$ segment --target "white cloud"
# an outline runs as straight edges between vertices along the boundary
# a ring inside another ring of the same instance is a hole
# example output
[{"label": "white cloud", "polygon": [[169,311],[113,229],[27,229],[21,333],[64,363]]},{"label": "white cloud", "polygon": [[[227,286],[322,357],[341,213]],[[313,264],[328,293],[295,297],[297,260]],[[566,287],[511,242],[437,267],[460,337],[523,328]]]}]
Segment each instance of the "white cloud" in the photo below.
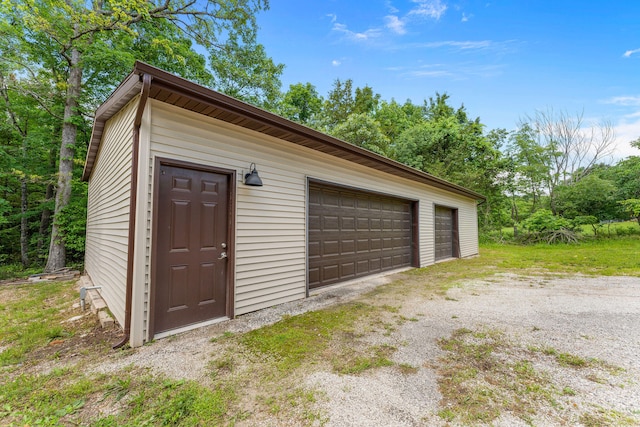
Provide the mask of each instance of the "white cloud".
[{"label": "white cloud", "polygon": [[451,72],[444,70],[412,70],[404,73],[405,76],[422,78],[426,77],[427,78],[450,77],[453,77],[453,74]]},{"label": "white cloud", "polygon": [[341,61],[337,60],[332,60],[331,65],[332,63],[332,66],[336,67],[341,65]]},{"label": "white cloud", "polygon": [[405,25],[405,21],[401,19],[394,15],[389,15],[384,18],[387,22],[385,26],[395,33],[402,35],[406,33]]},{"label": "white cloud", "polygon": [[343,34],[346,39],[353,41],[361,42],[366,41],[380,37],[382,33],[380,29],[375,28],[367,30],[363,32],[356,32],[349,30],[345,24],[335,22],[333,26],[332,30],[339,33]]},{"label": "white cloud", "polygon": [[389,10],[390,13],[395,14],[399,12],[399,10],[395,7],[392,4],[390,0],[386,0],[388,1],[385,1],[385,5]]},{"label": "white cloud", "polygon": [[443,3],[439,0],[411,0],[418,5],[408,13],[410,15],[414,15],[422,17],[432,18],[438,20],[442,17],[447,9],[447,5]]},{"label": "white cloud", "polygon": [[612,104],[626,106],[640,106],[640,96],[616,96],[618,97],[613,97],[603,101],[607,104]]},{"label": "white cloud", "polygon": [[335,23],[337,19],[337,15],[333,14],[327,14],[326,16],[330,18],[331,22],[331,23]]},{"label": "white cloud", "polygon": [[489,40],[482,40],[480,41],[447,41],[431,42],[422,44],[421,47],[432,48],[447,47],[451,47],[456,48],[461,50],[482,49],[486,49],[495,46],[493,42]]},{"label": "white cloud", "polygon": [[490,78],[502,74],[502,66],[498,65],[483,65],[461,64],[437,64],[425,64],[414,67],[387,68],[387,70],[398,73],[398,77],[415,78],[445,78],[448,80],[464,80],[482,78]]},{"label": "white cloud", "polygon": [[640,138],[640,111],[624,116],[613,126],[616,134],[616,147],[612,157],[620,159],[630,156],[640,156],[640,150],[631,146],[630,142]]},{"label": "white cloud", "polygon": [[637,49],[624,51],[626,52],[623,55],[623,57],[629,57],[634,54],[639,53],[640,53],[640,48]]},{"label": "white cloud", "polygon": [[469,20],[473,15],[466,15],[463,11],[462,15],[461,22],[468,22]]}]

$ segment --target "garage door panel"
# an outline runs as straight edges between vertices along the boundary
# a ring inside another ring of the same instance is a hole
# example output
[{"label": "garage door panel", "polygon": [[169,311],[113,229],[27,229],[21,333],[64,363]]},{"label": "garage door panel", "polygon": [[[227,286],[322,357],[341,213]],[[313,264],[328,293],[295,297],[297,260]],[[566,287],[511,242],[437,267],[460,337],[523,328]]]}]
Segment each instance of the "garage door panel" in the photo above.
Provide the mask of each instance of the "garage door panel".
[{"label": "garage door panel", "polygon": [[436,206],[435,211],[435,260],[441,260],[453,257],[454,253],[453,239],[454,233],[453,210],[449,208],[438,206]]},{"label": "garage door panel", "polygon": [[324,257],[338,256],[339,254],[339,242],[336,240],[332,241],[320,241],[321,246],[322,250],[321,251],[321,255]]},{"label": "garage door panel", "polygon": [[313,288],[402,266],[410,266],[412,262],[412,210],[410,201],[354,190],[313,183],[309,185],[309,231],[308,235],[309,253],[309,287]]},{"label": "garage door panel", "polygon": [[342,240],[341,243],[341,255],[351,255],[356,253],[356,249],[355,240]]},{"label": "garage door panel", "polygon": [[349,262],[345,263],[341,264],[340,274],[341,278],[347,279],[355,277],[355,262]]}]

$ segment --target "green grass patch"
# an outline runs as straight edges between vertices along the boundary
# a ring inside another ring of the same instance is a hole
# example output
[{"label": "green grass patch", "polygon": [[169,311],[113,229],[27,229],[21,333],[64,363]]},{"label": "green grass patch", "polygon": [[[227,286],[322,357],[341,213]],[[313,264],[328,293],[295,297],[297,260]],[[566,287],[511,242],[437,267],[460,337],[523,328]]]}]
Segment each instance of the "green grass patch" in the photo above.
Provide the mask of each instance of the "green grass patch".
[{"label": "green grass patch", "polygon": [[42,271],[42,266],[29,267],[25,269],[22,265],[18,263],[19,264],[6,264],[0,265],[0,280],[23,278],[29,277],[29,275],[41,273]]},{"label": "green grass patch", "polygon": [[[602,384],[609,383],[599,375],[618,375],[616,367],[597,360],[558,351],[551,347],[530,346],[525,349],[507,339],[502,332],[490,329],[474,330],[463,328],[453,331],[450,337],[438,341],[439,347],[448,353],[440,359],[438,386],[443,397],[442,407],[438,414],[443,420],[459,425],[491,424],[503,414],[510,414],[533,426],[536,414],[542,414],[547,424],[566,424],[566,405],[571,405],[578,392],[565,385],[556,385],[549,374],[536,368],[536,360],[554,361],[560,369],[571,369],[574,373],[583,372],[584,378]],[[636,425],[639,420],[613,410],[600,408],[596,411],[583,413],[580,418],[581,424],[593,426]],[[586,371],[574,369],[591,368]]]},{"label": "green grass patch", "polygon": [[449,422],[459,421],[464,424],[491,423],[504,412],[509,412],[528,423],[536,408],[543,402],[548,403],[553,402],[553,386],[545,375],[535,370],[532,363],[524,358],[506,362],[504,355],[511,353],[512,346],[500,331],[492,330],[472,331],[468,329],[458,329],[452,333],[450,338],[438,340],[439,346],[449,353],[440,360],[438,385],[443,396],[443,407],[438,416]]},{"label": "green grass patch", "polygon": [[550,272],[567,273],[577,273],[589,275],[621,275],[640,276],[640,265],[632,254],[640,253],[640,236],[630,236],[628,237],[585,241],[576,245],[546,245],[542,244],[529,246],[492,244],[485,244],[481,246],[481,260],[502,269],[518,269],[545,270]]},{"label": "green grass patch", "polygon": [[76,374],[70,369],[57,369],[46,375],[21,375],[11,381],[1,383],[0,400],[0,424],[41,425],[62,425],[61,420],[73,418],[85,406],[87,396],[98,391],[101,385],[99,381],[94,381],[80,374]]},{"label": "green grass patch", "polygon": [[372,369],[395,365],[389,358],[397,348],[386,345],[381,346],[374,346],[365,350],[364,352],[351,352],[348,354],[342,354],[334,358],[333,366],[336,372],[347,375],[355,375],[367,370]]},{"label": "green grass patch", "polygon": [[282,371],[288,371],[297,367],[306,361],[324,359],[323,353],[337,333],[352,333],[356,322],[379,311],[376,307],[361,303],[350,303],[323,310],[309,312],[295,316],[289,316],[274,324],[247,333],[240,337],[240,342],[250,350],[261,354],[273,360],[277,368]]},{"label": "green grass patch", "polygon": [[71,336],[74,332],[72,328],[63,327],[60,322],[71,315],[60,312],[69,309],[78,297],[73,282],[48,282],[0,288],[0,333],[0,345],[8,346],[0,355],[0,366],[12,365],[22,362],[29,352],[50,342],[55,339]]},{"label": "green grass patch", "polygon": [[582,414],[579,419],[581,424],[586,427],[598,427],[621,426],[633,426],[637,425],[638,420],[615,410],[601,408],[597,408],[594,412],[587,412]]}]

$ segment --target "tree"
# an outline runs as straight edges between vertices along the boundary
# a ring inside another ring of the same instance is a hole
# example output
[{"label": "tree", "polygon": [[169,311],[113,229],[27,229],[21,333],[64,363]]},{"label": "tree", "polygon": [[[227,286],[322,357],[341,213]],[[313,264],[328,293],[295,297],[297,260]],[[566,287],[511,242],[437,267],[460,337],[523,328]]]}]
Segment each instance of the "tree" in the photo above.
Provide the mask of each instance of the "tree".
[{"label": "tree", "polygon": [[275,64],[272,59],[267,56],[264,46],[256,42],[254,37],[244,43],[240,41],[238,36],[232,36],[225,45],[217,49],[210,56],[211,65],[215,75],[213,85],[220,91],[244,101],[266,109],[274,109],[280,95],[280,77],[284,69],[284,64]]},{"label": "tree", "polygon": [[601,172],[601,176],[614,182],[617,189],[617,194],[616,198],[619,200],[630,199],[636,199],[640,198],[640,156],[632,156],[620,161],[615,165],[605,169]]},{"label": "tree", "polygon": [[[395,141],[403,131],[424,121],[424,108],[414,105],[408,99],[402,106],[393,99],[389,102],[385,101],[381,101],[380,105],[375,112],[374,116],[375,120],[379,123],[381,131],[387,136],[393,145]],[[389,153],[394,157],[393,153]]]},{"label": "tree", "polygon": [[289,90],[285,93],[279,110],[280,114],[289,119],[308,126],[315,126],[318,120],[318,116],[322,109],[323,101],[316,89],[311,83],[297,83],[289,86]]},{"label": "tree", "polygon": [[380,95],[374,93],[372,88],[367,85],[363,88],[356,88],[355,93],[353,109],[353,113],[362,114],[373,114],[377,111],[380,100]]},{"label": "tree", "polygon": [[531,209],[533,213],[538,207],[539,201],[545,189],[545,185],[549,170],[550,164],[550,157],[547,149],[536,142],[534,130],[529,125],[525,123],[515,132],[511,133],[508,144],[506,148],[506,154],[513,165],[513,172],[512,181],[514,185],[514,194],[516,193],[530,197],[532,202]]},{"label": "tree", "polygon": [[636,219],[640,226],[640,199],[627,199],[619,202],[623,208],[631,217]]},{"label": "tree", "polygon": [[613,182],[600,177],[595,173],[586,176],[579,181],[573,184],[562,184],[557,186],[555,191],[556,195],[556,206],[557,214],[567,218],[575,218],[579,216],[595,216],[599,221],[618,218],[618,206],[615,199],[616,188]]},{"label": "tree", "polygon": [[557,113],[551,110],[537,112],[532,116],[528,116],[521,122],[521,127],[528,126],[533,130],[532,135],[537,143],[546,153],[549,157],[549,166],[546,179],[547,190],[550,200],[551,211],[557,214],[555,189],[558,185],[577,182],[589,174],[593,166],[611,154],[614,147],[615,139],[614,129],[610,123],[604,122],[586,127],[584,122],[582,113],[571,116],[565,112]]},{"label": "tree", "polygon": [[369,150],[381,155],[388,156],[389,144],[389,139],[383,133],[378,122],[368,115],[363,113],[353,113],[347,117],[345,121],[337,125],[332,131],[332,135],[358,146]]},{"label": "tree", "polygon": [[353,80],[348,79],[343,83],[340,79],[336,79],[331,90],[329,92],[327,98],[324,102],[322,114],[323,114],[323,125],[328,132],[343,121],[354,111],[355,101],[353,95]]},{"label": "tree", "polygon": [[[266,0],[228,0],[195,2],[180,0],[128,0],[120,2],[91,2],[55,0],[24,0],[17,2],[4,2],[0,4],[1,34],[20,54],[19,63],[49,71],[64,91],[64,109],[62,119],[54,216],[58,216],[69,203],[71,195],[71,185],[79,126],[84,124],[83,102],[90,99],[85,90],[91,79],[100,80],[111,73],[108,64],[117,63],[120,57],[130,60],[127,52],[119,49],[126,38],[136,38],[139,30],[154,32],[154,28],[172,28],[171,37],[164,38],[162,33],[156,32],[152,43],[169,53],[178,33],[210,49],[221,49],[227,39],[250,45],[254,42],[257,29],[255,13],[268,7]],[[54,220],[46,272],[64,267],[66,259],[65,247],[59,227]]]},{"label": "tree", "polygon": [[398,161],[476,191],[487,196],[487,201],[483,204],[481,225],[487,226],[498,221],[499,207],[504,201],[502,185],[500,177],[504,169],[503,157],[498,149],[502,139],[499,132],[492,134],[488,137],[483,134],[483,126],[479,119],[470,120],[463,105],[457,111],[447,104],[448,96],[436,94],[436,98],[431,98],[425,106],[425,121],[404,131],[397,139],[394,149]]}]

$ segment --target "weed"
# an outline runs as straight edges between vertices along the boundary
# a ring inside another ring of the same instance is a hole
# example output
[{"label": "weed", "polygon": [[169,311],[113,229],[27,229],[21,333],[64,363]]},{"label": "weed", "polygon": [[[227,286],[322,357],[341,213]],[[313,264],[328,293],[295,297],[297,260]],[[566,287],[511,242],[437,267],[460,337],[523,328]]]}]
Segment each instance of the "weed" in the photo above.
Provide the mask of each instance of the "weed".
[{"label": "weed", "polygon": [[587,412],[582,414],[579,419],[582,425],[586,427],[597,427],[620,426],[628,426],[637,425],[638,421],[637,419],[623,414],[621,412],[614,410],[609,410],[598,407],[595,412]]},{"label": "weed", "polygon": [[131,385],[131,380],[128,376],[123,378],[118,378],[107,386],[104,391],[104,397],[113,396],[117,402],[119,401],[125,396],[129,393]]},{"label": "weed", "polygon": [[403,375],[409,375],[417,373],[419,369],[416,367],[407,363],[400,363],[399,365],[398,363],[398,368]]},{"label": "weed", "polygon": [[386,304],[385,304],[381,306],[382,309],[391,313],[398,313],[401,307],[399,306],[393,306]]},{"label": "weed", "polygon": [[212,337],[210,340],[211,343],[219,342],[223,340],[228,339],[234,336],[234,333],[229,331],[225,331],[222,335],[216,337]]},{"label": "weed", "polygon": [[392,366],[393,362],[388,358],[396,349],[395,347],[385,345],[381,346],[375,346],[368,349],[362,354],[358,353],[350,355],[343,355],[334,359],[334,370],[339,373],[347,375],[353,375],[358,374],[366,370],[388,366]]},{"label": "weed", "polygon": [[556,359],[560,365],[565,366],[569,366],[578,368],[587,366],[588,364],[587,360],[578,356],[568,353],[560,353],[555,355]]},{"label": "weed", "polygon": [[490,423],[505,411],[509,411],[526,421],[539,403],[553,401],[553,388],[546,376],[536,371],[530,360],[517,360],[513,362],[504,362],[502,354],[511,353],[511,345],[501,331],[487,330],[472,331],[463,327],[453,332],[450,338],[438,340],[439,347],[450,353],[441,359],[442,364],[439,369],[440,376],[438,382],[446,409],[439,413],[440,417],[451,422],[457,419],[464,424]]}]

